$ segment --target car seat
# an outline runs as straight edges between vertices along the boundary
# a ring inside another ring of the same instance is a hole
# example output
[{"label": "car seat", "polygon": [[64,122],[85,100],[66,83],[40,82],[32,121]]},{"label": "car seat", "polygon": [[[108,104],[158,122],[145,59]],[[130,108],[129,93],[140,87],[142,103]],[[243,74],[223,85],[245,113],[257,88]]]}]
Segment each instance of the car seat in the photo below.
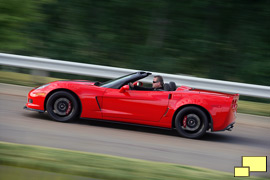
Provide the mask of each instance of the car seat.
[{"label": "car seat", "polygon": [[170,91],[175,91],[176,90],[176,86],[175,82],[169,82]]},{"label": "car seat", "polygon": [[168,83],[165,83],[164,86],[164,90],[166,91],[170,91],[170,87]]}]

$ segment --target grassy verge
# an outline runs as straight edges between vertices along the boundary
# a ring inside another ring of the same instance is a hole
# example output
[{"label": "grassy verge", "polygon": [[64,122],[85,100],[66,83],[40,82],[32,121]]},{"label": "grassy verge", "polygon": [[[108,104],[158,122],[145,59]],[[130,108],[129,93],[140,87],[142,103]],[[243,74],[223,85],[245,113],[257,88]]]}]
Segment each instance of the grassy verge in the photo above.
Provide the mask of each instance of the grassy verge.
[{"label": "grassy verge", "polygon": [[[11,72],[0,71],[0,82],[3,83],[14,84],[28,86],[35,86],[43,84],[49,82],[59,80],[58,78],[44,77],[33,76],[28,74],[19,73]],[[238,112],[243,113],[258,115],[266,116],[270,116],[270,103],[261,103],[257,102],[245,101],[240,100],[238,106],[239,104]]]},{"label": "grassy verge", "polygon": [[258,115],[266,116],[270,117],[270,103],[262,103],[256,102],[244,101],[240,100],[238,104],[238,112],[242,113]]},{"label": "grassy verge", "polygon": [[13,72],[0,71],[0,83],[4,83],[11,84],[27,86],[35,86],[44,84],[48,82],[56,81],[57,80],[61,80],[58,78],[45,77],[39,76],[35,76],[28,74],[19,73]]},{"label": "grassy verge", "polygon": [[71,175],[46,171],[42,171],[33,169],[24,168],[12,166],[0,165],[0,179],[3,180],[97,180],[88,177],[78,176]]},{"label": "grassy verge", "polygon": [[[201,168],[194,167],[175,164],[163,163],[140,160],[113,156],[73,151],[42,147],[36,146],[22,145],[10,143],[0,142],[0,165],[14,166],[42,171],[48,171],[52,172],[78,176],[89,177],[99,179],[112,180],[110,179],[127,180],[176,180],[183,179],[187,180],[200,179],[214,179],[225,180],[236,179],[233,174]],[[251,177],[249,179],[265,179],[267,178]]]}]

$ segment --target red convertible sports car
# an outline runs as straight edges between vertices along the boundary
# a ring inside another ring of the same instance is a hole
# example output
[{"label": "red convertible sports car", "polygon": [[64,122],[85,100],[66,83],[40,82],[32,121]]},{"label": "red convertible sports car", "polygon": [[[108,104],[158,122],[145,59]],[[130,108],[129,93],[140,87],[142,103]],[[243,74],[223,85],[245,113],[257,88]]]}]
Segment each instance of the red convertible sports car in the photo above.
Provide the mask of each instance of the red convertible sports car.
[{"label": "red convertible sports car", "polygon": [[41,112],[47,111],[50,117],[54,120],[62,122],[66,122],[79,118],[97,119],[158,127],[165,128],[176,129],[181,136],[189,138],[198,138],[204,135],[207,130],[216,131],[231,130],[235,121],[237,108],[237,102],[239,98],[239,94],[228,94],[196,89],[184,86],[176,87],[174,82],[164,83],[164,90],[152,91],[133,90],[130,85],[132,82],[135,86],[143,84],[139,80],[152,74],[148,72],[136,72],[104,83],[81,80],[55,81],[36,88],[30,91],[28,95],[28,102],[24,108],[30,110]]}]

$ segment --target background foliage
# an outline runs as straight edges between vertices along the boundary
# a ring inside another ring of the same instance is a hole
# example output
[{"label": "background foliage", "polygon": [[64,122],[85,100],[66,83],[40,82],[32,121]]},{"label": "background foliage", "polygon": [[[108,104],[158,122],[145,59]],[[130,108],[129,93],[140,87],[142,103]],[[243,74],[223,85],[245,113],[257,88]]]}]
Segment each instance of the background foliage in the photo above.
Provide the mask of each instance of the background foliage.
[{"label": "background foliage", "polygon": [[45,0],[38,1],[32,0],[0,0],[0,51],[2,52],[42,57],[87,63],[153,71],[169,73],[194,75],[200,77],[266,85],[270,85],[269,77],[270,71],[270,30],[270,0],[221,0],[217,1],[211,0],[150,0],[146,1],[136,0]]}]

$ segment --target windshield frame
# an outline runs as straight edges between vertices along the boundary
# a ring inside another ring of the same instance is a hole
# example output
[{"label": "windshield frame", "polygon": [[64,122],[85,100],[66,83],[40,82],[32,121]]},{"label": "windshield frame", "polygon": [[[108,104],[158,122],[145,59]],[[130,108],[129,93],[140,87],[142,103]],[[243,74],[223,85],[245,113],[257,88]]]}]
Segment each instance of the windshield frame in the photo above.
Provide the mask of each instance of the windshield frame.
[{"label": "windshield frame", "polygon": [[129,82],[133,82],[146,77],[152,74],[152,73],[140,71],[141,72],[137,72],[126,75],[115,79],[110,80],[101,84],[100,87],[104,87],[108,88],[119,89],[123,86],[128,84]]}]

